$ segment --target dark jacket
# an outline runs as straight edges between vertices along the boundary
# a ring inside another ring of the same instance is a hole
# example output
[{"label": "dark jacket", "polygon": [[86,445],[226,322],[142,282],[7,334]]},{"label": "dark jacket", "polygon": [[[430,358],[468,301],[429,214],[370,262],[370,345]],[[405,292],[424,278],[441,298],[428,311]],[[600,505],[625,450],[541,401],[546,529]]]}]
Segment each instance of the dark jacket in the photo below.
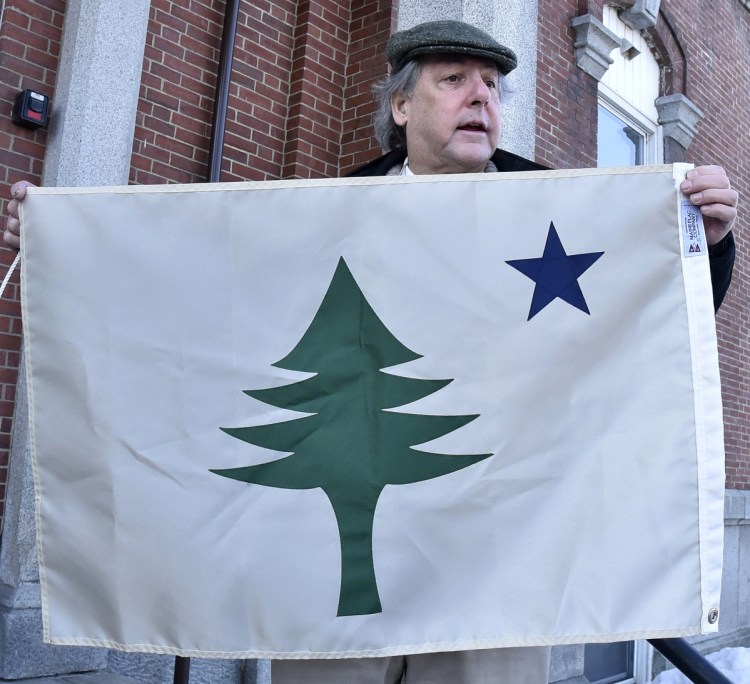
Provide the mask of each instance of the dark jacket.
[{"label": "dark jacket", "polygon": [[[735,245],[733,236],[730,232],[721,242],[709,248],[709,259],[713,292],[714,309],[718,310],[730,285],[735,257]],[[347,177],[385,176],[389,170],[397,164],[403,163],[406,157],[406,150],[402,148],[397,148],[348,174]],[[497,149],[490,159],[501,173],[522,171],[543,170],[550,170],[544,166],[509,152]]]},{"label": "dark jacket", "polygon": [[[406,158],[406,150],[399,147],[346,175],[348,177],[385,176],[394,165],[403,163]],[[497,149],[490,159],[500,172],[508,172],[542,170],[549,170],[548,167],[541,165],[509,152]]]}]

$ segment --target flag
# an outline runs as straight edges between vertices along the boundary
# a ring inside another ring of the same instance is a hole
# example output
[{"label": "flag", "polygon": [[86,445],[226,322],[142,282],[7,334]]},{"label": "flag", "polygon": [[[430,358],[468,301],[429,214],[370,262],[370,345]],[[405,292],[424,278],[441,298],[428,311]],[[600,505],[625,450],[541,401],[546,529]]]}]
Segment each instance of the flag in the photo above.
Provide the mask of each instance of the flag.
[{"label": "flag", "polygon": [[681,636],[716,631],[722,554],[723,506],[722,416],[709,266],[699,215],[677,190],[685,165],[625,169],[118,188],[31,188],[22,206],[23,240],[22,304],[46,642],[207,657],[333,658]]}]

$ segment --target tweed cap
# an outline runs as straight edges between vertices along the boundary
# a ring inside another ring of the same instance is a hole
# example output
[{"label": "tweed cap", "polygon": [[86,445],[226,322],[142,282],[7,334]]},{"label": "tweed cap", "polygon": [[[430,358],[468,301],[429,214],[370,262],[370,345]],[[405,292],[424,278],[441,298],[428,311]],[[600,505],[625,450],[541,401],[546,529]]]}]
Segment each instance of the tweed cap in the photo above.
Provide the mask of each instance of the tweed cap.
[{"label": "tweed cap", "polygon": [[392,68],[392,73],[396,73],[410,60],[420,55],[437,54],[457,54],[490,59],[496,63],[501,74],[506,75],[517,66],[516,54],[510,49],[500,44],[487,33],[467,23],[453,20],[443,20],[423,23],[406,30],[395,33],[390,39],[387,46],[387,58]]}]

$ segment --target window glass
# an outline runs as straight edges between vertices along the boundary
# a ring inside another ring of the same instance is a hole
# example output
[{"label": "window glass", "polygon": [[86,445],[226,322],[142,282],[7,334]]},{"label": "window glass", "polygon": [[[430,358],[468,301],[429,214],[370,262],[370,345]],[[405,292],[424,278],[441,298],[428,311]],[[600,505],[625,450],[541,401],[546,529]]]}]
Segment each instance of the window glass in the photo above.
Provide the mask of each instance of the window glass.
[{"label": "window glass", "polygon": [[603,106],[599,104],[598,113],[598,167],[607,167],[641,165],[644,161],[645,136],[637,130]]},{"label": "window glass", "polygon": [[613,684],[630,678],[633,674],[633,642],[620,642],[609,644],[585,644],[585,657],[584,674],[588,682],[596,682],[596,684]]}]

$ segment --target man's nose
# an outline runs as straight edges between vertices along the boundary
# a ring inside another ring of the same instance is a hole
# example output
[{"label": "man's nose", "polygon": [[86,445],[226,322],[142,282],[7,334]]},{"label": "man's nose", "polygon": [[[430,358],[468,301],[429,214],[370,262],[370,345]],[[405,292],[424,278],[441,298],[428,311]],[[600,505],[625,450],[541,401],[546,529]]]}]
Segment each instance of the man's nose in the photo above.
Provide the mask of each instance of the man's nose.
[{"label": "man's nose", "polygon": [[480,104],[485,105],[490,101],[491,95],[491,91],[481,74],[475,74],[470,80],[472,104],[475,105]]}]

